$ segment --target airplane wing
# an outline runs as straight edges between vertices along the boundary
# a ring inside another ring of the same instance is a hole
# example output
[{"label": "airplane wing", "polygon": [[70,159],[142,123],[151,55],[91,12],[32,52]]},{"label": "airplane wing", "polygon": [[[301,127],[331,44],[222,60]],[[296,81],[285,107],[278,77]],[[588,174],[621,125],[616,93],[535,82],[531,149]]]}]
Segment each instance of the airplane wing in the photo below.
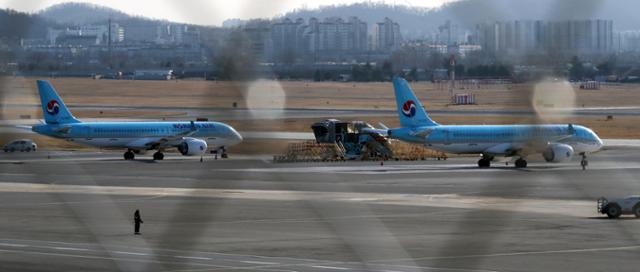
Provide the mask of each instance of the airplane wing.
[{"label": "airplane wing", "polygon": [[433,129],[431,128],[425,128],[427,129],[415,130],[411,131],[410,134],[412,136],[417,136],[421,138],[425,138],[429,136],[432,133]]},{"label": "airplane wing", "polygon": [[62,127],[55,129],[55,132],[63,134],[68,134],[70,132],[72,127],[70,126],[65,126],[63,127]]},{"label": "airplane wing", "polygon": [[21,125],[17,125],[19,126],[14,126],[14,128],[15,128],[22,131],[27,132],[33,132],[31,126]]},{"label": "airplane wing", "polygon": [[142,149],[149,150],[163,148],[174,147],[181,143],[185,137],[189,137],[195,134],[198,130],[193,121],[190,124],[190,129],[186,131],[183,131],[171,136],[167,137],[153,137],[139,138],[127,144],[127,148],[138,149]]},{"label": "airplane wing", "polygon": [[526,144],[510,143],[502,143],[488,148],[482,153],[495,156],[503,156],[508,157],[515,156],[521,154],[530,154],[524,151],[529,151],[533,149]]},{"label": "airplane wing", "polygon": [[518,156],[542,153],[547,147],[551,143],[557,143],[575,136],[575,130],[571,124],[568,125],[567,133],[561,134],[554,137],[543,139],[534,138],[530,139],[527,143],[502,143],[488,148],[482,153],[498,156],[505,156],[507,157]]}]

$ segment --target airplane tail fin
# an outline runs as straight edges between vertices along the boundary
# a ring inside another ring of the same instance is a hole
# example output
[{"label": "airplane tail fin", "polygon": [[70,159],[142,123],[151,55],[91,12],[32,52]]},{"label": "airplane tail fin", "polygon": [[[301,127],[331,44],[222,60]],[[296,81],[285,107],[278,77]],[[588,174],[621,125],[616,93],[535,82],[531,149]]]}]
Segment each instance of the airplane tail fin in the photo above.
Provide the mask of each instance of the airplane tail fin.
[{"label": "airplane tail fin", "polygon": [[47,81],[42,80],[38,80],[37,85],[41,101],[41,105],[43,112],[44,119],[47,124],[57,124],[80,123],[80,121],[75,118],[68,109],[51,84]]},{"label": "airplane tail fin", "polygon": [[398,113],[400,118],[400,122],[403,127],[439,126],[439,124],[430,119],[424,108],[413,92],[408,83],[405,79],[396,76],[393,80],[393,84],[396,100]]}]

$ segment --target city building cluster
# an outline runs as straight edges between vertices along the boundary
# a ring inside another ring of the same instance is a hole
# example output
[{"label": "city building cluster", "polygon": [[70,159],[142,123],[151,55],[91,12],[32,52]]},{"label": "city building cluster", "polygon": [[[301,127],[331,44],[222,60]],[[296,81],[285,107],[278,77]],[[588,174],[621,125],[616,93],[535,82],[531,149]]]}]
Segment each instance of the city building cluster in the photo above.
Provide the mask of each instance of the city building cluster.
[{"label": "city building cluster", "polygon": [[[400,24],[388,17],[372,23],[352,16],[344,18],[340,17],[237,21],[232,25],[219,28],[140,19],[134,19],[83,25],[51,26],[39,37],[20,38],[19,45],[11,44],[8,39],[0,39],[0,52],[9,52],[14,60],[0,65],[0,72],[62,72],[71,74],[89,71],[95,74],[118,74],[147,69],[159,69],[206,77],[229,77],[233,74],[256,72],[262,75],[333,79],[346,74],[365,80],[379,78],[398,70],[415,71],[424,78],[446,77],[451,66],[449,59],[454,58],[461,75],[468,71],[470,76],[505,75],[505,66],[524,67],[529,70],[551,71],[562,70],[552,59],[567,61],[573,57],[580,57],[586,64],[596,67],[610,55],[640,52],[640,31],[614,32],[614,21],[601,19],[556,21],[528,20],[494,21],[463,26],[451,21],[446,21],[431,32],[418,38],[403,32]],[[543,56],[534,68],[523,62],[528,55]],[[627,59],[621,58],[613,64],[624,65]],[[605,64],[597,71],[607,71]]]},{"label": "city building cluster", "polygon": [[400,48],[402,41],[402,37],[399,24],[387,18],[377,23],[370,29],[367,23],[355,17],[345,19],[336,17],[321,19],[311,18],[306,22],[301,18],[294,20],[287,18],[275,23],[260,21],[250,22],[241,27],[246,36],[250,40],[253,54],[264,62],[284,63],[307,62],[345,61],[363,60],[375,53],[388,56],[392,52]]},{"label": "city building cluster", "polygon": [[594,54],[611,53],[614,49],[614,43],[613,20],[577,20],[555,21],[527,20],[516,20],[514,21],[503,21],[478,24],[475,30],[476,42],[488,51],[504,54],[514,54],[560,52],[576,54]]},{"label": "city building cluster", "polygon": [[46,32],[46,37],[38,39],[22,39],[20,45],[27,55],[41,55],[44,62],[54,63],[58,66],[115,66],[119,63],[129,63],[133,66],[156,66],[169,64],[174,65],[176,61],[181,65],[200,65],[206,63],[206,57],[201,45],[200,28],[195,26],[171,23],[147,21],[142,20],[123,23],[111,22],[103,24],[60,27],[49,27]]}]

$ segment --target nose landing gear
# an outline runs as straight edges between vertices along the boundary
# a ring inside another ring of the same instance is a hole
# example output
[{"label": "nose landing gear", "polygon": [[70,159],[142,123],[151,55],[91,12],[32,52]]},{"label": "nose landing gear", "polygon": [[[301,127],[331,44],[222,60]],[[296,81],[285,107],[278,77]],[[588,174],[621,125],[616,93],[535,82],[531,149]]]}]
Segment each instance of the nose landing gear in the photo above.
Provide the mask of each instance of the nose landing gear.
[{"label": "nose landing gear", "polygon": [[583,171],[587,169],[586,168],[588,165],[588,161],[585,153],[582,153],[582,158],[580,163]]}]

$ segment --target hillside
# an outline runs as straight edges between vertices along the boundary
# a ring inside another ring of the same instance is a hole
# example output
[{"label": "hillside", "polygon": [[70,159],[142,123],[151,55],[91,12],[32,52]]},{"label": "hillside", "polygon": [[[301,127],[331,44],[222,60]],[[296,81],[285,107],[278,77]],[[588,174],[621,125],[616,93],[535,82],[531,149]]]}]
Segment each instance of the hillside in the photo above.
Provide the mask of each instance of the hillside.
[{"label": "hillside", "polygon": [[126,20],[132,18],[132,16],[120,11],[111,8],[91,4],[70,2],[51,6],[37,13],[41,17],[63,24],[77,25],[98,23],[107,21],[110,18],[114,20]]},{"label": "hillside", "polygon": [[55,23],[38,16],[6,9],[0,9],[0,37],[9,39],[32,38],[40,38],[44,37],[48,26],[54,26]]},{"label": "hillside", "polygon": [[[615,30],[636,30],[640,24],[640,17],[634,14],[636,10],[640,10],[640,1],[634,0],[472,0],[462,0],[449,3],[437,8],[417,8],[404,5],[392,5],[369,2],[346,5],[325,6],[317,9],[297,9],[283,15],[282,17],[307,19],[311,17],[324,18],[337,16],[343,18],[357,16],[371,25],[388,17],[400,24],[404,35],[409,38],[420,38],[435,31],[448,20],[470,30],[477,22],[489,22],[499,20],[525,20],[529,19],[552,20],[581,19],[613,19]],[[97,5],[71,2],[52,6],[42,10],[34,15],[7,10],[0,10],[0,35],[12,37],[42,37],[43,31],[54,22],[63,25],[72,25],[102,23],[110,18],[119,21],[155,21],[151,19],[132,16],[114,9]],[[229,26],[241,24],[239,19],[227,19]]]}]

